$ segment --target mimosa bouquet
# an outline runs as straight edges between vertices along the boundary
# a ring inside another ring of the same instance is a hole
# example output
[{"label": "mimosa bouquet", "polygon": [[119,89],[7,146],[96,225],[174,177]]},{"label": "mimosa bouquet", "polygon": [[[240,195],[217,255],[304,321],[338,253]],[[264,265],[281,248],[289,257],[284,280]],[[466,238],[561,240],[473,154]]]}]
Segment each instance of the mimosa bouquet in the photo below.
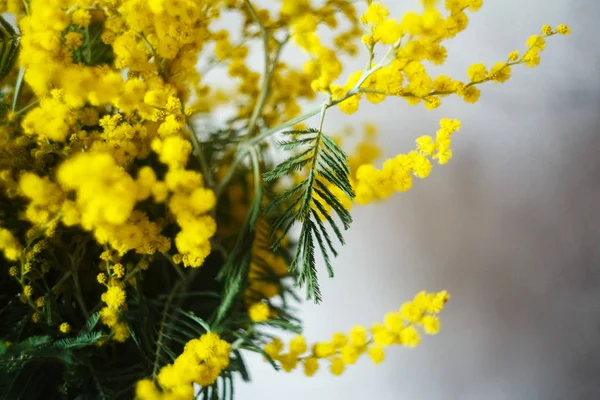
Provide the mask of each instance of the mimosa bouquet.
[{"label": "mimosa bouquet", "polygon": [[[274,368],[290,371],[301,367],[309,377],[323,367],[338,376],[364,355],[381,363],[389,346],[417,347],[423,334],[436,334],[441,326],[437,317],[449,297],[445,291],[420,293],[371,327],[357,326],[315,344],[307,344],[293,306],[303,297],[321,302],[317,272],[323,267],[333,277],[333,260],[352,221],[351,207],[381,201],[429,175],[433,164],[445,164],[453,157],[451,142],[462,124],[456,119],[443,118],[433,134],[417,137],[416,148],[381,163],[373,126],[368,126],[355,149],[346,148],[340,132],[324,132],[323,121],[334,106],[348,115],[357,111],[360,102],[407,101],[409,105],[436,109],[450,95],[475,104],[482,84],[507,82],[514,67],[537,67],[548,37],[569,33],[568,26],[545,26],[527,41],[522,51],[503,55],[495,65],[473,64],[463,79],[428,75],[427,67],[443,64],[448,55],[444,44],[466,28],[471,14],[479,10],[482,0],[422,0],[420,11],[392,16],[383,2],[340,0],[286,0],[262,4],[248,0],[0,0],[0,79],[0,397],[4,399],[232,399],[234,377],[250,378],[244,359],[248,352],[260,353]],[[364,70],[345,71],[341,60],[348,56],[364,57]],[[304,56],[304,65],[291,65],[283,55],[287,47]],[[250,53],[261,54],[262,63],[255,68],[249,61]],[[213,75],[227,74],[229,86],[219,86]],[[290,338],[287,345],[274,331]]]}]

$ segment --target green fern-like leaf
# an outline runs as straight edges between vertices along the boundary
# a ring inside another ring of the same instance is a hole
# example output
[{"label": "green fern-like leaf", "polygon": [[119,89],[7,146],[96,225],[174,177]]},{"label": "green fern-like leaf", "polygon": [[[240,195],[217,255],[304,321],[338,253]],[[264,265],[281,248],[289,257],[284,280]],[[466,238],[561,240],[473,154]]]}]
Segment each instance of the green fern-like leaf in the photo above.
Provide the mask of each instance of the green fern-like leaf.
[{"label": "green fern-like leaf", "polygon": [[83,333],[87,333],[85,334],[91,333],[100,319],[100,313],[96,312],[87,320],[85,324],[82,328],[80,332]]},{"label": "green fern-like leaf", "polygon": [[0,18],[0,79],[4,78],[11,70],[17,58],[19,47],[19,36],[15,31],[11,24],[5,20],[1,15]]},{"label": "green fern-like leaf", "polygon": [[[0,398],[21,399],[54,398],[61,392],[64,396],[70,388],[81,386],[78,377],[82,364],[88,361],[89,347],[96,343],[103,337],[103,333],[98,331],[82,332],[75,336],[60,339],[50,336],[31,336],[24,340],[13,344],[9,347],[3,343],[0,361]],[[43,377],[33,385],[27,384],[33,375]]]},{"label": "green fern-like leaf", "polygon": [[81,333],[77,336],[72,338],[66,338],[56,341],[53,346],[57,349],[62,350],[67,350],[71,351],[75,349],[78,349],[90,346],[96,343],[103,337],[103,333],[99,331],[96,331],[88,333]]},{"label": "green fern-like leaf", "polygon": [[83,63],[90,66],[109,64],[114,60],[114,54],[111,46],[102,41],[101,36],[104,27],[102,23],[92,23],[85,29],[74,26],[70,26],[70,30],[80,33],[84,35],[85,39],[82,45],[73,52],[73,59],[75,63]]},{"label": "green fern-like leaf", "polygon": [[265,182],[272,181],[303,170],[307,170],[306,178],[271,201],[266,210],[268,212],[279,210],[279,214],[273,225],[272,236],[274,240],[273,250],[278,250],[283,239],[297,222],[302,225],[296,251],[289,270],[296,278],[297,285],[301,286],[306,285],[308,298],[314,298],[317,303],[322,299],[318,282],[315,255],[315,249],[318,245],[331,278],[333,274],[333,268],[331,264],[331,255],[337,256],[328,228],[332,230],[339,242],[344,245],[344,240],[339,226],[332,214],[336,214],[345,229],[348,229],[352,221],[351,215],[331,189],[334,186],[351,199],[355,196],[349,179],[350,171],[347,162],[347,156],[337,144],[320,130],[309,129],[302,131],[291,131],[285,132],[289,139],[278,143],[286,150],[297,150],[297,152],[264,175]]},{"label": "green fern-like leaf", "polygon": [[254,197],[245,221],[233,249],[220,272],[218,279],[224,280],[225,284],[222,299],[216,314],[214,323],[217,325],[221,323],[234,305],[236,300],[246,287],[249,268],[252,258],[252,254],[251,250],[254,242],[256,224],[261,210],[261,203],[263,196],[263,189],[260,174],[259,156],[256,149],[250,149],[248,154],[251,160],[254,177]]}]

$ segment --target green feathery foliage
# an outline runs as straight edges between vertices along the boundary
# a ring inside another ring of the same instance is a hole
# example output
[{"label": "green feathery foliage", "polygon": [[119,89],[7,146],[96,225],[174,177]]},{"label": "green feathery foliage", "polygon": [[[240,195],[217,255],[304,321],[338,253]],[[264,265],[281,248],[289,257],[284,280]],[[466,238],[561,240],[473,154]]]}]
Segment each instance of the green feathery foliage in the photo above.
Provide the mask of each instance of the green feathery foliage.
[{"label": "green feathery foliage", "polygon": [[86,28],[71,26],[70,31],[81,33],[84,37],[84,41],[82,45],[73,52],[73,61],[92,66],[96,65],[109,64],[113,61],[114,55],[112,47],[102,41],[101,36],[103,29],[103,23],[92,23]]},{"label": "green feathery foliage", "polygon": [[224,287],[223,298],[216,314],[216,324],[220,324],[240,294],[242,293],[246,286],[250,263],[252,260],[252,248],[254,240],[255,227],[261,210],[260,207],[263,195],[262,182],[261,183],[259,156],[257,151],[253,148],[249,148],[248,153],[250,157],[254,178],[254,197],[247,215],[244,224],[231,253],[227,259],[218,277],[224,280]]},{"label": "green feathery foliage", "polygon": [[[51,384],[61,380],[65,383],[59,390],[65,395],[67,387],[72,385],[73,380],[78,376],[83,377],[76,371],[86,368],[86,362],[88,355],[87,349],[99,342],[106,335],[102,332],[93,330],[100,317],[96,312],[86,323],[76,336],[57,339],[58,338],[48,335],[30,336],[22,341],[10,344],[0,341],[0,398],[41,398],[45,392],[46,396],[55,389]],[[55,380],[47,379],[40,380],[31,375],[42,376],[53,376]],[[28,383],[35,378],[36,384]]]},{"label": "green feathery foliage", "polygon": [[295,154],[264,175],[264,180],[268,182],[277,180],[284,176],[307,170],[307,176],[298,184],[272,200],[265,211],[283,210],[273,224],[272,235],[274,241],[273,250],[277,250],[281,245],[282,240],[296,223],[302,224],[297,246],[289,271],[296,277],[298,286],[306,285],[308,299],[314,298],[316,302],[320,302],[322,298],[318,282],[315,255],[315,240],[324,259],[330,277],[334,276],[330,254],[338,256],[326,226],[325,219],[341,244],[345,244],[340,228],[329,210],[333,210],[343,224],[344,229],[348,229],[352,221],[351,215],[338,198],[330,189],[330,184],[339,189],[351,199],[355,196],[349,179],[350,171],[347,162],[347,155],[332,139],[320,130],[310,129],[302,131],[288,131],[283,133],[290,139],[278,143],[286,150],[298,150]]},{"label": "green feathery foliage", "polygon": [[11,70],[17,58],[19,50],[19,36],[11,25],[4,18],[0,16],[0,79],[4,78]]}]

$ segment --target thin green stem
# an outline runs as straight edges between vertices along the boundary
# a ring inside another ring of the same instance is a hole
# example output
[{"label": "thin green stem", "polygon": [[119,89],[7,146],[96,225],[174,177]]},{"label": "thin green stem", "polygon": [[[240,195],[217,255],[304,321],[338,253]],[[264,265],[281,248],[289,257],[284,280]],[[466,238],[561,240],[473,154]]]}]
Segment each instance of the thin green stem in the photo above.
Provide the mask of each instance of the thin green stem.
[{"label": "thin green stem", "polygon": [[224,178],[219,183],[216,187],[215,191],[215,195],[217,200],[221,197],[225,189],[235,174],[238,165],[244,160],[247,155],[247,151],[244,150],[239,153],[230,166],[228,171]]},{"label": "thin green stem", "polygon": [[65,282],[72,274],[72,270],[68,270],[63,276],[52,288],[50,291],[53,293],[59,288],[61,284]]},{"label": "thin green stem", "polygon": [[[88,320],[90,315],[84,301],[79,278],[78,269],[79,265],[75,263],[74,259],[75,258],[71,257],[71,262],[72,278],[75,290],[75,297],[84,315],[86,320]],[[81,249],[83,245],[79,245],[77,250]]]},{"label": "thin green stem", "polygon": [[41,315],[43,314],[41,310],[36,306],[32,299],[28,298],[27,300],[27,304],[37,313]]},{"label": "thin green stem", "polygon": [[123,282],[126,282],[133,277],[137,273],[141,270],[141,266],[142,262],[146,260],[147,255],[144,255],[137,264],[132,271],[131,271],[123,278]]},{"label": "thin green stem", "polygon": [[213,186],[213,182],[208,163],[205,156],[203,152],[202,145],[199,140],[198,136],[193,126],[193,122],[187,119],[186,123],[191,133],[191,140],[194,147],[194,153],[200,164],[201,170],[207,185],[207,186],[211,187]]},{"label": "thin green stem", "polygon": [[[320,153],[322,137],[323,133],[323,126],[326,113],[329,106],[327,104],[323,104],[321,108],[321,113],[319,125],[319,129],[318,134],[315,139],[315,149],[311,166],[309,172],[309,179],[312,181],[315,179],[318,162],[319,153]],[[305,205],[309,205],[312,200],[312,190],[306,190],[306,196],[304,200]],[[309,188],[312,187],[312,182],[309,181]],[[306,208],[310,210],[310,207]]]},{"label": "thin green stem", "polygon": [[88,311],[84,301],[83,300],[83,296],[80,283],[79,282],[79,277],[77,271],[75,271],[72,276],[74,284],[75,290],[75,296],[76,300],[80,307],[87,321],[88,318],[89,320],[89,315],[90,315]]},{"label": "thin green stem", "polygon": [[[248,150],[251,160],[253,172],[254,180],[254,189],[255,193],[258,193],[261,183],[261,178],[259,162],[258,153],[254,147],[250,147]],[[256,201],[260,201],[257,198]]]},{"label": "thin green stem", "polygon": [[261,32],[266,32],[266,28],[265,27],[260,20],[252,3],[248,0],[243,0],[246,5],[253,19],[257,24],[258,25]]},{"label": "thin green stem", "polygon": [[205,67],[201,67],[199,71],[202,78],[204,78],[206,74],[212,70],[215,66],[219,64],[219,60],[215,57],[212,57],[207,60],[207,63],[203,66]]},{"label": "thin green stem", "polygon": [[89,64],[91,62],[92,54],[92,49],[90,37],[89,24],[85,29],[85,34],[86,42],[85,40],[86,46],[86,59]]},{"label": "thin green stem", "polygon": [[269,40],[272,38],[269,32],[260,20],[253,5],[249,0],[245,0],[245,3],[253,19],[259,27],[263,43],[264,53],[264,69],[262,87],[249,121],[247,131],[249,135],[253,135],[254,131],[271,92],[271,85],[275,68],[280,56],[285,41],[281,42],[276,41],[276,48],[272,60],[269,55]]},{"label": "thin green stem", "polygon": [[161,253],[166,260],[171,264],[179,276],[182,280],[186,279],[186,277],[185,275],[179,266],[179,265],[176,264],[168,254],[162,253]]},{"label": "thin green stem", "polygon": [[184,280],[180,280],[175,284],[170,292],[164,307],[162,315],[156,349],[152,375],[154,381],[156,381],[159,368],[160,362],[161,349],[163,345],[163,340],[165,335],[166,323],[167,319],[169,315],[169,309],[174,298],[176,293],[178,292]]},{"label": "thin green stem", "polygon": [[394,94],[383,91],[377,89],[367,88],[360,88],[359,91],[359,93],[372,93],[384,95],[389,96],[393,96]]},{"label": "thin green stem", "polygon": [[143,33],[142,32],[139,36],[143,41],[151,55],[152,55],[158,63],[159,59],[159,58],[154,48]]},{"label": "thin green stem", "polygon": [[199,396],[203,394],[207,391],[208,387],[204,386],[203,386],[198,392],[195,397],[195,399],[199,399],[201,397]]},{"label": "thin green stem", "polygon": [[336,105],[360,93],[361,87],[362,85],[371,75],[392,62],[395,56],[397,50],[400,45],[401,39],[399,39],[395,44],[390,47],[380,63],[364,71],[361,77],[352,89],[351,89],[341,98],[325,102],[318,107],[301,116],[297,117],[275,127],[267,130],[255,137],[248,140],[248,145],[255,145],[268,137],[280,131],[310,118],[320,113],[323,114],[323,108],[327,109]]},{"label": "thin green stem", "polygon": [[241,348],[241,347],[246,341],[247,340],[251,340],[249,339],[253,332],[253,326],[251,325],[247,328],[246,332],[246,336],[240,336],[232,343],[231,348],[232,351]]},{"label": "thin green stem", "polygon": [[39,104],[39,99],[36,99],[21,109],[22,110],[16,111],[17,116],[18,115],[21,115],[33,108]]},{"label": "thin green stem", "polygon": [[[313,187],[314,183],[317,178],[317,170],[319,154],[320,154],[323,131],[322,131],[325,115],[329,105],[325,102],[321,107],[321,113],[318,134],[315,139],[314,152],[312,158],[312,162],[308,173],[307,184],[307,189],[303,195],[302,204],[300,208],[301,215],[300,217],[303,221],[300,238],[304,238],[309,229],[310,212],[313,198]],[[319,303],[320,299],[318,291],[318,287],[315,279],[306,279],[307,262],[303,262],[298,282],[308,281],[307,287],[308,297],[311,298],[311,292],[315,296],[315,300]],[[291,265],[295,265],[301,252],[301,246],[299,246],[294,261]],[[305,252],[304,257],[308,256]],[[310,275],[310,266],[308,270]]]},{"label": "thin green stem", "polygon": [[287,121],[277,126],[264,131],[259,135],[255,137],[248,140],[248,145],[253,145],[257,144],[265,139],[270,136],[294,125],[302,122],[320,113],[322,106],[319,106],[304,114],[300,116]]},{"label": "thin green stem", "polygon": [[241,345],[245,342],[245,338],[241,337],[240,336],[237,340],[232,343],[231,348],[232,350],[236,350],[236,349],[240,348]]},{"label": "thin green stem", "polygon": [[15,86],[15,92],[13,98],[12,107],[10,111],[15,112],[22,86],[23,80],[24,80],[25,68],[21,67],[19,73]]},{"label": "thin green stem", "polygon": [[[372,63],[375,55],[374,52],[375,43],[374,42],[367,46],[367,49],[369,53],[368,60],[365,69],[369,69],[372,67]],[[374,32],[373,27],[371,24],[370,28],[370,32],[371,36],[372,36]]]},{"label": "thin green stem", "polygon": [[152,45],[148,40],[144,33],[142,33],[139,35],[144,42],[147,48],[150,53],[154,58],[156,63],[159,67],[159,74],[163,77],[165,77],[164,69],[166,65],[165,63],[165,59],[161,59],[156,52],[156,51]]},{"label": "thin green stem", "polygon": [[[319,127],[319,137],[323,134],[323,129],[324,121],[327,109],[329,108],[329,105],[328,104],[324,104],[322,107],[320,116]],[[320,145],[321,140],[320,139],[320,138],[317,138],[317,145]]]},{"label": "thin green stem", "polygon": [[258,120],[266,104],[268,98],[271,91],[270,88],[276,63],[280,53],[282,46],[277,43],[277,49],[272,63],[269,59],[268,50],[268,36],[264,44],[265,48],[265,72],[261,90],[248,125],[248,134],[251,135],[256,127]]},{"label": "thin green stem", "polygon": [[98,390],[98,395],[100,396],[101,400],[106,400],[107,398],[104,391],[102,386],[93,367],[90,365],[88,367],[91,373],[91,375],[97,390]]}]

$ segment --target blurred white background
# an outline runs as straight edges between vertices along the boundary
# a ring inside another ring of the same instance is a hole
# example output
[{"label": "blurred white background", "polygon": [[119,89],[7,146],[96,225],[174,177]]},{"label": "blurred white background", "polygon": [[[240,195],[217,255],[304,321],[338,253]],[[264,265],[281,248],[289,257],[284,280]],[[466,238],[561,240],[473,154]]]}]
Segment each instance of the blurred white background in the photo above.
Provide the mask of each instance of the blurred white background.
[{"label": "blurred white background", "polygon": [[[355,222],[346,237],[347,245],[336,260],[336,279],[321,278],[324,301],[319,307],[307,302],[301,308],[307,341],[327,340],[334,331],[379,321],[387,311],[394,310],[420,290],[448,290],[453,297],[442,315],[442,330],[439,336],[427,337],[417,349],[388,348],[386,362],[375,367],[366,356],[340,377],[332,377],[326,365],[315,377],[305,378],[300,367],[295,373],[275,372],[257,356],[250,359],[253,383],[236,385],[237,399],[363,399],[488,400],[521,399],[600,399],[600,163],[597,159],[600,148],[600,44],[598,40],[599,2],[592,0],[487,0],[480,12],[473,15],[468,29],[448,43],[449,59],[442,72],[466,80],[466,66],[479,61],[491,66],[512,50],[525,48],[524,41],[544,24],[572,26],[572,36],[551,38],[538,69],[513,68],[513,78],[503,85],[485,85],[478,105],[466,104],[459,99],[445,100],[439,110],[427,111],[421,106],[409,108],[404,100],[391,98],[374,107],[363,99],[359,113],[350,117],[331,111],[325,125],[332,131],[347,123],[375,122],[381,129],[380,139],[387,157],[413,149],[416,136],[435,132],[440,117],[460,118],[464,127],[453,139],[454,159],[445,166],[435,166],[430,177],[416,184],[407,194],[397,194],[387,202],[353,209]],[[395,16],[418,6],[418,0],[386,1]],[[354,66],[362,66],[365,59],[358,59]]]}]

